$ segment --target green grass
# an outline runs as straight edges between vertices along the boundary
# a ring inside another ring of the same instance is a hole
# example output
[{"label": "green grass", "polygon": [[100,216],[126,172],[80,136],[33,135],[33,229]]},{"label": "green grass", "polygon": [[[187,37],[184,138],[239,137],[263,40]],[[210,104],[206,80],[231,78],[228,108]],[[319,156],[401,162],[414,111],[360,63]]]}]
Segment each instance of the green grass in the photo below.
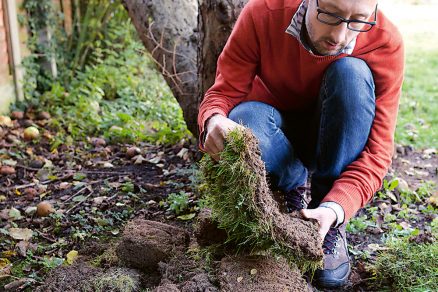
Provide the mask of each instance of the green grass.
[{"label": "green grass", "polygon": [[374,273],[379,287],[391,287],[390,291],[438,291],[438,243],[428,244],[419,244],[411,243],[406,239],[390,239],[387,244],[388,250],[380,252],[374,265]]},{"label": "green grass", "polygon": [[400,106],[396,133],[395,138],[397,143],[404,145],[412,145],[417,148],[426,148],[434,145],[438,145],[438,134],[437,130],[438,120],[438,47],[435,51],[423,50],[413,51],[415,50],[408,50],[406,62],[405,80],[403,87],[403,93],[400,102]]},{"label": "green grass", "polygon": [[379,7],[398,27],[404,39],[406,57],[405,78],[399,111],[397,127],[395,135],[396,142],[403,145],[411,145],[418,149],[438,146],[438,135],[437,131],[438,123],[438,32],[438,20],[436,13],[438,6],[438,1],[417,0],[413,1],[401,0],[387,0],[379,2]]}]

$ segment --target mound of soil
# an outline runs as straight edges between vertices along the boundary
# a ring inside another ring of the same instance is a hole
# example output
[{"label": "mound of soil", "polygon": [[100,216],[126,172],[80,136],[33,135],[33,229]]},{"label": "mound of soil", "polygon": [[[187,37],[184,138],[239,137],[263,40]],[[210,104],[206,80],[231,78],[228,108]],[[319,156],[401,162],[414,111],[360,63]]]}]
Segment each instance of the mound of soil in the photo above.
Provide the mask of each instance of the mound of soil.
[{"label": "mound of soil", "polygon": [[310,291],[306,282],[302,277],[298,268],[292,269],[284,259],[275,260],[274,258],[266,256],[237,256],[233,257],[224,257],[221,262],[218,276],[220,284],[221,291],[260,292],[297,291],[297,292]]},{"label": "mound of soil", "polygon": [[159,268],[162,278],[160,287],[167,284],[176,284],[179,289],[183,292],[200,292],[209,291],[211,292],[219,290],[212,284],[212,281],[204,269],[204,265],[201,261],[197,261],[185,254],[182,254],[171,259],[167,263],[159,262]]},{"label": "mound of soil", "polygon": [[106,270],[91,266],[83,262],[79,262],[70,266],[63,266],[53,270],[46,278],[44,284],[36,289],[37,292],[65,292],[88,291],[103,291],[124,292],[137,291],[140,286],[140,274],[136,271],[132,269],[122,268],[119,267]]},{"label": "mound of soil", "polygon": [[140,219],[136,219],[128,223],[125,228],[122,238],[117,248],[117,256],[125,265],[129,267],[147,271],[154,270],[157,268],[160,261],[165,261],[175,255],[182,252],[187,248],[189,241],[189,234],[183,229],[159,222]]},{"label": "mound of soil", "polygon": [[213,221],[211,214],[211,209],[205,208],[198,214],[196,222],[194,233],[198,244],[202,247],[208,246],[213,244],[217,244],[224,243],[227,238],[227,232],[223,229],[219,229],[217,222]]},{"label": "mound of soil", "polygon": [[36,288],[37,292],[58,292],[64,291],[66,292],[81,291],[87,290],[83,288],[88,286],[92,279],[103,271],[102,269],[94,267],[82,262],[74,264],[70,266],[63,266],[55,269],[47,276],[43,285]]},{"label": "mound of soil", "polygon": [[170,283],[165,283],[167,284],[162,284],[157,287],[153,290],[151,291],[156,292],[180,292],[177,285]]},{"label": "mound of soil", "polygon": [[219,291],[211,282],[209,276],[205,273],[201,273],[196,275],[191,279],[187,281],[181,285],[181,292],[215,292]]}]

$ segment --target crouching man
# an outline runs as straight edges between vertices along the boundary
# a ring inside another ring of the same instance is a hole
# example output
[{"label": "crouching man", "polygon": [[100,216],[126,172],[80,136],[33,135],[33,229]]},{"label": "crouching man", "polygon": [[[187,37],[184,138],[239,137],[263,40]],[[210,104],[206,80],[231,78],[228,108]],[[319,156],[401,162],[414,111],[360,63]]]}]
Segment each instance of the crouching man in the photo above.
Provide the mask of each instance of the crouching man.
[{"label": "crouching man", "polygon": [[[305,217],[318,220],[324,252],[324,267],[316,272],[314,279],[317,285],[327,288],[339,287],[346,283],[351,269],[345,233],[345,223],[368,202],[379,188],[391,162],[393,150],[393,140],[403,77],[404,57],[402,38],[396,28],[378,8],[377,0],[250,0],[243,10],[218,61],[215,83],[206,93],[200,108],[198,119],[201,136],[201,149],[219,160],[227,132],[242,124],[250,128],[259,140],[262,157],[271,179],[271,184],[284,193],[288,211],[300,210]],[[304,200],[305,185],[309,171],[311,175],[310,204]]]}]

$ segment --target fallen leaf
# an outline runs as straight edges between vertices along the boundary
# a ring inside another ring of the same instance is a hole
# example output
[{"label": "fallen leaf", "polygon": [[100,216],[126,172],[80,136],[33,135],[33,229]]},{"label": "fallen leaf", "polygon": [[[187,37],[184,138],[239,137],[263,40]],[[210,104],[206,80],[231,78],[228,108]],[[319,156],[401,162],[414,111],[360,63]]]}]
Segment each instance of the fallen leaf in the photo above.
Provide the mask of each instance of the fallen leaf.
[{"label": "fallen leaf", "polygon": [[81,202],[85,200],[86,198],[86,197],[82,195],[79,195],[75,197],[71,200],[73,201],[76,202]]},{"label": "fallen leaf", "polygon": [[410,224],[404,221],[402,222],[400,222],[399,225],[405,230],[409,229],[410,228]]},{"label": "fallen leaf", "polygon": [[254,275],[257,274],[257,269],[254,268],[250,270],[250,275]]},{"label": "fallen leaf", "polygon": [[5,159],[7,160],[3,160],[2,163],[3,165],[14,166],[17,164],[17,161],[16,161],[12,159]]},{"label": "fallen leaf", "polygon": [[99,166],[105,168],[114,168],[114,165],[112,163],[105,161],[101,161],[96,164]]},{"label": "fallen leaf", "polygon": [[0,258],[0,270],[1,270],[11,264],[11,262],[6,258]]},{"label": "fallen leaf", "polygon": [[438,151],[434,148],[427,148],[429,149],[425,149],[423,152],[424,154],[429,155],[436,154],[437,152]]},{"label": "fallen leaf", "polygon": [[4,209],[0,211],[0,219],[7,220],[9,220],[9,209]]},{"label": "fallen leaf", "polygon": [[155,156],[155,157],[148,160],[150,163],[156,164],[160,162],[162,158],[160,155],[159,155]]},{"label": "fallen leaf", "polygon": [[237,278],[237,282],[240,283],[243,279],[243,277],[241,276]]},{"label": "fallen leaf", "polygon": [[71,250],[66,256],[66,260],[69,265],[73,264],[76,259],[78,256],[78,251],[74,250]]},{"label": "fallen leaf", "polygon": [[9,210],[8,217],[9,215],[9,219],[14,220],[19,220],[23,218],[23,216],[22,216],[20,211],[17,209],[13,207]]},{"label": "fallen leaf", "polygon": [[189,214],[181,215],[177,217],[178,219],[186,221],[186,220],[190,220],[193,219],[196,215],[196,213],[191,213]]},{"label": "fallen leaf", "polygon": [[25,240],[27,241],[32,238],[33,234],[33,232],[31,229],[27,228],[10,228],[9,231],[9,235],[13,238],[17,240]]},{"label": "fallen leaf", "polygon": [[437,207],[438,207],[438,193],[433,194],[431,197],[430,197],[427,199],[428,203],[433,205]]},{"label": "fallen leaf", "polygon": [[17,253],[15,251],[11,250],[7,250],[2,252],[1,251],[1,256],[6,258],[10,258],[17,255]]},{"label": "fallen leaf", "polygon": [[181,158],[183,158],[183,157],[188,151],[188,149],[187,148],[183,148],[178,152],[177,156]]},{"label": "fallen leaf", "polygon": [[386,193],[388,197],[396,203],[397,203],[397,199],[395,195],[391,191],[387,191]]},{"label": "fallen leaf", "polygon": [[135,156],[131,159],[133,160],[135,165],[141,164],[145,161],[147,161],[142,155],[138,155],[136,156]]},{"label": "fallen leaf", "polygon": [[103,201],[104,201],[109,197],[105,196],[101,196],[93,198],[93,204],[95,205],[99,205],[103,203]]},{"label": "fallen leaf", "polygon": [[29,246],[30,245],[28,241],[21,241],[16,244],[16,248],[21,256],[26,257],[27,255],[27,250]]},{"label": "fallen leaf", "polygon": [[410,192],[410,189],[408,184],[405,180],[401,178],[397,178],[398,182],[399,182],[397,187],[395,188],[401,192]]},{"label": "fallen leaf", "polygon": [[32,215],[36,213],[37,209],[37,207],[35,206],[30,206],[32,207],[27,207],[25,210],[25,212],[26,214],[31,216]]},{"label": "fallen leaf", "polygon": [[78,172],[74,174],[73,179],[77,181],[80,181],[86,178],[87,176],[87,175],[83,173]]}]

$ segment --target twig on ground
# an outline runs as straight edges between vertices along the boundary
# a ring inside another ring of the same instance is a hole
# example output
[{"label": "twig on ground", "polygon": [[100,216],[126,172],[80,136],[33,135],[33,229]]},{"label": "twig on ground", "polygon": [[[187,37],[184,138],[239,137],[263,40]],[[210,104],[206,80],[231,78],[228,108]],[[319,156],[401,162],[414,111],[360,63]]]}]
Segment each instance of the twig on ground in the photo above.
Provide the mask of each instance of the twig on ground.
[{"label": "twig on ground", "polygon": [[68,174],[61,177],[50,180],[48,180],[38,183],[31,183],[17,186],[13,186],[5,189],[5,191],[16,190],[17,190],[34,186],[40,184],[44,185],[47,184],[63,180],[73,177],[73,174]]},{"label": "twig on ground", "polygon": [[53,243],[56,243],[57,241],[58,240],[49,237],[40,231],[36,229],[35,230],[40,236],[49,241]]},{"label": "twig on ground", "polygon": [[66,211],[65,214],[68,214],[69,213],[84,202],[95,192],[91,191],[90,194],[89,194],[82,200]]},{"label": "twig on ground", "polygon": [[78,191],[74,193],[63,202],[64,203],[68,202],[68,201],[82,192],[86,189],[88,189],[90,185],[86,185],[88,186],[85,186]]}]

